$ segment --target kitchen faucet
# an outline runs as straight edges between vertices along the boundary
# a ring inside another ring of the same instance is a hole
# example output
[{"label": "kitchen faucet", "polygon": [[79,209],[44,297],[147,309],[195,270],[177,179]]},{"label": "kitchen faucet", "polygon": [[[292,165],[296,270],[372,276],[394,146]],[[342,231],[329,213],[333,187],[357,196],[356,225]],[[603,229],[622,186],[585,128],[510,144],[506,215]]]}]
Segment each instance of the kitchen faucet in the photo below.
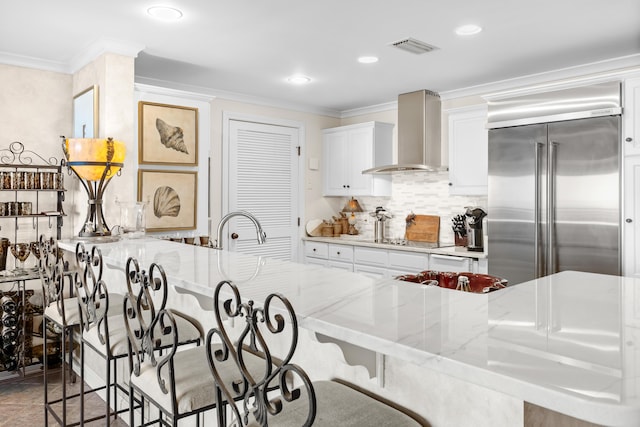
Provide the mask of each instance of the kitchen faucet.
[{"label": "kitchen faucet", "polygon": [[252,214],[246,211],[234,211],[236,212],[231,212],[225,215],[220,221],[217,228],[217,238],[215,244],[214,249],[222,250],[222,233],[224,225],[232,218],[236,216],[243,216],[247,218],[252,221],[256,228],[258,244],[263,244],[266,240],[266,234],[263,230],[261,225],[257,218]]}]

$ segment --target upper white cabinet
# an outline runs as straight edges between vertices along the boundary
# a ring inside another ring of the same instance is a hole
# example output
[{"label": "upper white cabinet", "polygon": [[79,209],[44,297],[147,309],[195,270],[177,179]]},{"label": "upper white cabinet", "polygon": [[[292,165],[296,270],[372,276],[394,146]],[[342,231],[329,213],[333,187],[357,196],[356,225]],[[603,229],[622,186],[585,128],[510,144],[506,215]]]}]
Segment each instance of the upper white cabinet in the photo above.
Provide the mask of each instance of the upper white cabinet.
[{"label": "upper white cabinet", "polygon": [[640,77],[636,78],[628,79],[624,81],[623,133],[622,138],[624,142],[624,155],[636,155],[640,154]]},{"label": "upper white cabinet", "polygon": [[358,124],[327,129],[323,129],[323,196],[391,196],[391,180],[390,176],[362,174],[363,170],[376,166],[392,163],[392,138],[393,124],[378,122],[368,122]]},{"label": "upper white cabinet", "polygon": [[486,128],[487,114],[487,105],[483,105],[447,110],[448,116],[449,162],[449,183],[451,195],[487,195],[488,169],[488,132]]},{"label": "upper white cabinet", "polygon": [[624,198],[623,207],[624,211],[623,236],[623,276],[640,278],[640,198],[639,194],[640,190],[640,77],[624,80],[623,121],[623,132],[622,136],[624,157],[623,163],[624,173]]}]

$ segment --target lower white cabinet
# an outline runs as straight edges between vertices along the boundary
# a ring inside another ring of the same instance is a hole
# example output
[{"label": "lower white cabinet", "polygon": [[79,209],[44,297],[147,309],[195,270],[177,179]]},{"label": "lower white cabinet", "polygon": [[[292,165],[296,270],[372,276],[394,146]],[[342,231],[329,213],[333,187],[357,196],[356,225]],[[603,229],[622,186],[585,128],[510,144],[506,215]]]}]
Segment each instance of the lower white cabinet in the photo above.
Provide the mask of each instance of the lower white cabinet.
[{"label": "lower white cabinet", "polygon": [[354,272],[353,263],[349,262],[333,261],[329,260],[327,264],[327,267],[334,269],[338,269],[352,272],[353,270]]},{"label": "lower white cabinet", "polygon": [[377,278],[385,278],[389,277],[389,270],[383,267],[379,267],[364,265],[354,264],[354,271],[365,275],[370,277]]},{"label": "lower white cabinet", "polygon": [[304,241],[304,263],[361,273],[376,278],[391,278],[405,274],[414,274],[426,270],[461,272],[487,273],[487,260],[458,256],[407,251],[397,249],[375,248],[364,246],[310,241]]},{"label": "lower white cabinet", "polygon": [[471,258],[434,254],[430,254],[430,264],[429,269],[439,271],[464,272],[472,272],[472,260]]}]

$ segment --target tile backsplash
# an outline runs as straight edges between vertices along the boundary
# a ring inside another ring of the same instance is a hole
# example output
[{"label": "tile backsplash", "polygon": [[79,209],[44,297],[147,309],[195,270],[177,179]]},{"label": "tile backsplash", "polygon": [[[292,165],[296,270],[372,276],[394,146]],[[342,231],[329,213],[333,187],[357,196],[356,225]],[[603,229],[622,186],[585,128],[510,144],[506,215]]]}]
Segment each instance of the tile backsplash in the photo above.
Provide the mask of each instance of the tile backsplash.
[{"label": "tile backsplash", "polygon": [[437,215],[441,216],[440,225],[440,245],[454,245],[454,236],[451,227],[451,218],[458,214],[464,214],[466,206],[477,206],[487,211],[487,196],[449,196],[449,188],[448,171],[433,173],[417,172],[401,173],[392,175],[392,197],[356,197],[365,212],[357,214],[357,228],[364,239],[373,238],[374,220],[369,214],[378,206],[383,207],[394,216],[386,222],[385,235],[389,238],[404,238],[405,232],[405,218],[411,213],[427,215]]}]

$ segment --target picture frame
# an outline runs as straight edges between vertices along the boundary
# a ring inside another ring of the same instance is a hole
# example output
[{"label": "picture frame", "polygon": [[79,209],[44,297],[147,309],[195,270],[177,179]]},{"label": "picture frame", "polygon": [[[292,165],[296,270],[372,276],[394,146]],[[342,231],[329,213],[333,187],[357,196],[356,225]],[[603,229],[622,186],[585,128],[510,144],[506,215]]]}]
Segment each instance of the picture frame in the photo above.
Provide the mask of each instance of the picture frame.
[{"label": "picture frame", "polygon": [[198,164],[198,108],[139,101],[138,106],[139,151],[138,162],[144,164],[195,166]]},{"label": "picture frame", "polygon": [[138,170],[138,191],[137,200],[141,202],[148,202],[145,210],[146,222],[146,231],[152,232],[182,230],[195,230],[197,223],[197,171],[151,170]]},{"label": "picture frame", "polygon": [[73,138],[98,138],[99,99],[98,86],[94,85],[73,96]]}]

